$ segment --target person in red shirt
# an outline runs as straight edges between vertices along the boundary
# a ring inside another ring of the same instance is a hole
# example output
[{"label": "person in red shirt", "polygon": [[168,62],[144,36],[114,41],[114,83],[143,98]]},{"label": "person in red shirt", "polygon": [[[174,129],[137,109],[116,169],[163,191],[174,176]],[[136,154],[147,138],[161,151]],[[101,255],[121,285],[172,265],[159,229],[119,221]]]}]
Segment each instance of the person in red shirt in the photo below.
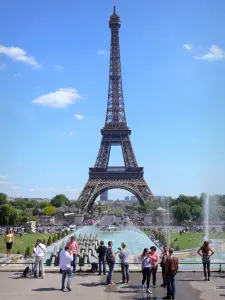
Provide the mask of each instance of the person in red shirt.
[{"label": "person in red shirt", "polygon": [[78,252],[78,242],[77,244],[75,236],[72,236],[70,241],[67,244],[67,245],[70,249],[71,252],[73,256],[73,260],[72,264],[73,268],[73,273],[76,273],[76,259]]},{"label": "person in red shirt", "polygon": [[153,245],[150,249],[151,253],[150,251],[151,268],[151,272],[150,275],[152,275],[153,286],[155,289],[156,285],[156,275],[158,267],[159,258],[159,254],[156,251],[156,247],[154,246]]}]

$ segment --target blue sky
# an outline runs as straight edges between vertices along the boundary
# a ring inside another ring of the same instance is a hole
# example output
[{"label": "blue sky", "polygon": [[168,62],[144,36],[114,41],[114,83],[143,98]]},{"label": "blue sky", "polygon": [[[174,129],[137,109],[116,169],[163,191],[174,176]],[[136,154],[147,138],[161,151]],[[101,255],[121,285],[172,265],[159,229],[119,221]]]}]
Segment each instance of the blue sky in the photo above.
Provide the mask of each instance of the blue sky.
[{"label": "blue sky", "polygon": [[[88,168],[94,165],[101,139],[100,130],[104,124],[106,110],[108,81],[110,34],[108,23],[109,17],[112,12],[112,0],[54,1],[7,0],[1,2],[0,17],[0,138],[1,142],[0,155],[0,190],[11,196],[51,197],[57,193],[64,193],[71,197],[76,197],[82,189],[88,178]],[[221,0],[214,1],[204,0],[139,1],[117,0],[117,11],[121,18],[122,25],[120,30],[122,69],[125,106],[128,125],[132,130],[131,138],[136,157],[140,166],[144,166],[146,180],[155,195],[168,195],[175,196],[181,193],[191,195],[203,193],[225,193],[225,55],[225,2]],[[119,159],[115,153],[111,162],[117,165]],[[111,197],[127,194],[113,191]]]}]

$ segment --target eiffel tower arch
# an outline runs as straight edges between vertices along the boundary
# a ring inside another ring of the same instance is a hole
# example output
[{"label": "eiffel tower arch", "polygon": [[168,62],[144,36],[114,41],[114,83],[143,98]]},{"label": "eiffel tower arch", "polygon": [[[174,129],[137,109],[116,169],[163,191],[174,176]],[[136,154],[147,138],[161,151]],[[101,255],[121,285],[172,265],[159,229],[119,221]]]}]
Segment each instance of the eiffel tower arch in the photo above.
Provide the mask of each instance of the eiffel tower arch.
[{"label": "eiffel tower arch", "polygon": [[[120,18],[116,12],[116,6],[109,20],[109,27],[111,31],[110,64],[109,76],[108,99],[106,116],[104,129],[101,130],[102,138],[99,151],[97,157],[94,167],[89,169],[89,178],[85,186],[78,199],[81,211],[90,211],[97,197],[104,191],[116,188],[127,190],[135,195],[142,206],[146,200],[153,200],[154,197],[150,189],[144,179],[144,171],[142,167],[139,167],[133,150],[130,138],[131,132],[127,125],[124,104],[121,69],[120,52],[119,40]],[[110,149],[114,146],[120,146],[122,150],[124,162],[124,166],[120,167],[116,166],[109,166]]]}]

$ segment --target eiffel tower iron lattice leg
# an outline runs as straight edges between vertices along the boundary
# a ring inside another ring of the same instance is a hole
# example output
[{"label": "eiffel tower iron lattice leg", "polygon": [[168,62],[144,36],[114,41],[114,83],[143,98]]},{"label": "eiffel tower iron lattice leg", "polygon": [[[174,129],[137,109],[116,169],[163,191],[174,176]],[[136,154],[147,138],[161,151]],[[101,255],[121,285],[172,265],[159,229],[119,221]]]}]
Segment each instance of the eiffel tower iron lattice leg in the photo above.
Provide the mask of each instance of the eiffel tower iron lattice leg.
[{"label": "eiffel tower iron lattice leg", "polygon": [[[104,191],[117,188],[126,190],[134,194],[141,204],[144,204],[144,201],[154,199],[154,197],[143,177],[144,172],[142,167],[139,167],[133,150],[130,138],[131,132],[127,125],[125,113],[123,94],[120,55],[119,40],[120,18],[116,13],[116,9],[114,5],[114,12],[110,18],[109,25],[111,32],[110,66],[107,110],[105,124],[104,128],[101,130],[102,140],[96,161],[94,167],[89,169],[89,179],[78,199],[81,211],[91,211],[93,205],[97,197]],[[121,145],[124,161],[124,167],[112,167],[108,166],[111,147],[115,145]]]},{"label": "eiffel tower iron lattice leg", "polygon": [[135,195],[138,200],[139,200],[140,204],[144,204],[144,200],[149,200],[152,198],[152,194],[145,181],[144,178],[135,180],[126,178],[125,180],[121,178],[122,179],[103,179],[99,180],[95,179],[89,179],[84,188],[79,198],[81,211],[89,211],[91,210],[96,199],[101,193],[107,190],[114,189],[123,189],[128,191]]}]

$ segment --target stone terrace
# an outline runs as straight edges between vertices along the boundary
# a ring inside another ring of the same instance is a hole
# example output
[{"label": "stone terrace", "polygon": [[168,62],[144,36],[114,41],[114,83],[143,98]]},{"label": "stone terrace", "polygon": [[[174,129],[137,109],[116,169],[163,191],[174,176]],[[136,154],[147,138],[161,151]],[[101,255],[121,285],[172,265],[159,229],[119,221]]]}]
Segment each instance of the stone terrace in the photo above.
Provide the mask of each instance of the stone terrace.
[{"label": "stone terrace", "polygon": [[[28,279],[24,279],[20,277],[22,273],[16,273],[0,272],[0,300],[43,300],[47,299],[62,300],[79,299],[108,300],[119,299],[123,300],[134,299],[161,299],[166,295],[166,290],[160,287],[161,279],[161,273],[158,274],[158,278],[157,287],[153,291],[153,295],[147,295],[146,292],[142,292],[140,288],[141,273],[135,273],[131,274],[131,284],[126,285],[120,284],[121,275],[115,272],[114,276],[115,286],[108,286],[104,284],[105,278],[104,276],[81,274],[74,277],[72,283],[72,292],[60,292],[60,282],[61,278],[60,274],[46,274],[45,280],[32,278]],[[225,276],[215,273],[214,272],[210,282],[206,282],[202,281],[202,273],[186,273],[185,272],[177,274],[177,292],[176,299],[183,300],[188,299],[192,300],[199,299],[209,300],[225,299]]]}]

